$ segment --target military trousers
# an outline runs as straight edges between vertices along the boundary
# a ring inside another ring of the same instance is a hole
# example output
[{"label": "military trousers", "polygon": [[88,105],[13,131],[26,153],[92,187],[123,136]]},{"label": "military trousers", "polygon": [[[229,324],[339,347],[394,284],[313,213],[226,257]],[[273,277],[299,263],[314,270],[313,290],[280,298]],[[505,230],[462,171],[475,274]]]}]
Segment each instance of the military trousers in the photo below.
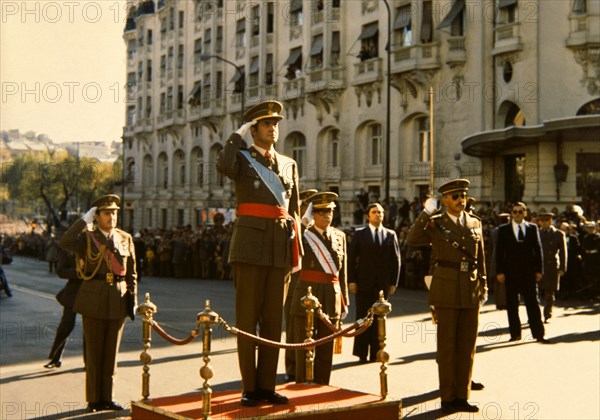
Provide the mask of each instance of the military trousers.
[{"label": "military trousers", "polygon": [[113,320],[99,319],[86,316],[83,316],[83,322],[85,346],[86,392],[86,399],[88,403],[109,402],[113,400],[112,390],[113,391],[114,376],[116,372],[116,359],[121,339],[125,318]]},{"label": "military trousers", "polygon": [[435,309],[438,321],[437,328],[437,356],[441,401],[449,402],[455,399],[468,399],[469,397],[473,363],[474,359],[478,329],[479,308],[449,308],[436,306]]},{"label": "military trousers", "polygon": [[[236,326],[241,330],[269,340],[280,342],[281,337],[283,308],[290,279],[291,268],[264,266],[242,263],[232,263],[234,283],[236,291]],[[238,353],[238,359],[242,381],[243,391],[249,391],[264,390],[271,391],[275,390],[279,349],[275,347],[260,345],[244,337],[238,337],[237,343]]]}]

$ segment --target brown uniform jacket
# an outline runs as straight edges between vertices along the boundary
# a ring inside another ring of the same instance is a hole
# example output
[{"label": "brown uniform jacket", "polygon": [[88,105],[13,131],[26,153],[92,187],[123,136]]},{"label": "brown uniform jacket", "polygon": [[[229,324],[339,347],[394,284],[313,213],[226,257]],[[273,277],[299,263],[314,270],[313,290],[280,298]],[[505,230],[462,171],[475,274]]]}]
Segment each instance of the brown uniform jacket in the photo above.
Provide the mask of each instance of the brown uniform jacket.
[{"label": "brown uniform jacket", "polygon": [[[294,316],[305,316],[306,310],[301,303],[301,298],[306,295],[308,286],[312,287],[312,294],[318,298],[322,306],[323,312],[333,319],[337,319],[341,316],[342,308],[342,301],[347,307],[349,300],[347,281],[347,268],[346,235],[341,231],[331,227],[328,229],[331,239],[331,245],[329,250],[334,264],[339,270],[338,276],[339,282],[337,285],[329,283],[330,284],[309,282],[302,280],[302,272],[301,272],[293,294],[291,311]],[[302,270],[311,270],[325,273],[324,269],[304,237],[303,239],[305,253],[302,260]],[[308,230],[319,237],[320,235],[314,226]],[[319,241],[323,244],[323,239]]]},{"label": "brown uniform jacket", "polygon": [[542,247],[543,261],[543,276],[539,286],[543,289],[549,291],[557,291],[559,282],[559,271],[566,272],[567,252],[565,235],[562,231],[557,229],[553,225],[546,230],[540,229],[540,238]]},{"label": "brown uniform jacket", "polygon": [[[276,267],[291,267],[292,261],[290,224],[284,219],[271,219],[249,216],[237,216],[232,236],[229,254],[229,262],[233,263],[238,262],[257,265],[264,265]],[[233,133],[226,142],[223,150],[217,159],[216,166],[220,172],[235,181],[235,192],[238,205],[242,203],[252,203],[279,206],[278,202],[254,168],[239,151],[245,148],[245,143],[237,133]],[[277,176],[281,179],[289,199],[288,213],[295,220],[300,231],[298,171],[296,162],[290,158],[275,152],[274,156],[277,162],[278,172]],[[255,148],[249,147],[249,151],[265,168],[267,176],[276,176],[268,167],[268,161]],[[302,245],[300,240],[300,255],[302,255]]]},{"label": "brown uniform jacket", "polygon": [[433,277],[429,295],[429,305],[452,308],[472,308],[478,306],[487,289],[485,259],[481,220],[465,212],[465,226],[459,226],[445,213],[432,216],[422,211],[410,230],[407,239],[409,245],[414,246],[432,245],[432,255]]},{"label": "brown uniform jacket", "polygon": [[[135,250],[132,237],[126,232],[115,228],[113,235],[114,242],[112,246],[118,261],[126,270],[123,281],[114,281],[112,285],[106,282],[106,274],[111,271],[105,261],[102,261],[98,270],[93,279],[82,282],[74,304],[74,311],[88,317],[100,319],[120,319],[128,315],[132,320],[137,302],[137,276],[135,258]],[[84,264],[88,256],[88,242],[87,235],[93,235],[100,245],[107,244],[107,240],[99,230],[87,231],[85,222],[81,219],[71,225],[61,238],[59,243],[61,247],[76,254],[78,264]],[[85,275],[91,275],[96,265],[88,262]],[[99,250],[94,240],[90,239],[93,255],[98,254]]]}]

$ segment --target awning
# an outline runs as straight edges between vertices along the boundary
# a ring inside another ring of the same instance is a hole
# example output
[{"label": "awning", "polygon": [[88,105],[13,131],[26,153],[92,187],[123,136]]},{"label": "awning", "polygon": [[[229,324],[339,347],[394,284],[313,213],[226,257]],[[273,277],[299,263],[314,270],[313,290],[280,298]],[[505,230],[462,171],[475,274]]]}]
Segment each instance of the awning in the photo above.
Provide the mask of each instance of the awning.
[{"label": "awning", "polygon": [[302,53],[302,48],[298,48],[293,50],[290,52],[290,55],[284,64],[284,66],[287,66],[296,63],[300,57]]},{"label": "awning", "polygon": [[411,20],[411,6],[407,5],[400,8],[397,15],[395,20],[393,30],[399,30],[404,28],[410,26]]},{"label": "awning", "polygon": [[197,81],[199,82],[195,82],[194,86],[191,91],[189,95],[188,103],[193,104],[191,105],[198,103],[201,97],[201,93],[202,81]]},{"label": "awning", "polygon": [[243,73],[238,72],[237,69],[234,75],[230,81],[229,83],[236,83],[243,77]]},{"label": "awning", "polygon": [[442,28],[450,26],[459,15],[464,8],[465,4],[464,0],[456,0],[452,6],[449,12],[439,25],[438,24],[437,29],[442,29]]},{"label": "awning", "polygon": [[302,0],[292,0],[290,7],[290,12],[296,12],[302,9]]},{"label": "awning", "polygon": [[[251,65],[249,71],[250,74],[253,74],[258,73],[259,67],[259,58],[260,57],[256,56],[252,58]],[[236,73],[238,73],[237,70]]]},{"label": "awning", "polygon": [[313,39],[313,42],[311,47],[310,54],[311,56],[321,54],[321,53],[323,49],[323,35],[319,35]]},{"label": "awning", "polygon": [[541,142],[555,142],[560,140],[566,142],[596,142],[600,135],[600,115],[585,115],[544,121],[542,125],[532,126],[513,126],[497,130],[482,132],[464,138],[461,143],[462,151],[467,155],[479,157],[492,156],[509,151],[513,148],[537,144]]},{"label": "awning", "polygon": [[378,34],[378,24],[379,23],[375,22],[364,26],[363,27],[362,31],[358,39],[362,40],[371,38]]},{"label": "awning", "polygon": [[498,6],[499,10],[500,8],[504,8],[515,5],[517,4],[517,0],[499,0]]}]

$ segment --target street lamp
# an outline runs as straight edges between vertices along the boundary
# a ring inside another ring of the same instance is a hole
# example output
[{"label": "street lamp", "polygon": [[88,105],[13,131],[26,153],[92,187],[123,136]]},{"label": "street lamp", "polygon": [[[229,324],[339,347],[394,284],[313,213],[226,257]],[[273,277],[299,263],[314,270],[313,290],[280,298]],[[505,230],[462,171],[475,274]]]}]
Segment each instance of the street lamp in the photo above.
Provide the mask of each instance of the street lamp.
[{"label": "street lamp", "polygon": [[386,90],[386,150],[385,173],[385,198],[389,200],[390,196],[390,144],[391,140],[390,136],[391,112],[391,44],[392,40],[391,17],[391,12],[389,4],[387,0],[383,0],[387,10],[387,18],[388,22],[387,33],[387,45],[386,49],[387,57],[387,67]]},{"label": "street lamp", "polygon": [[240,79],[241,89],[241,116],[243,116],[245,107],[245,85],[244,74],[241,67],[230,61],[220,56],[216,55],[208,54],[204,53],[200,55],[200,61],[205,61],[211,58],[216,58],[214,59],[220,60],[234,67]]}]

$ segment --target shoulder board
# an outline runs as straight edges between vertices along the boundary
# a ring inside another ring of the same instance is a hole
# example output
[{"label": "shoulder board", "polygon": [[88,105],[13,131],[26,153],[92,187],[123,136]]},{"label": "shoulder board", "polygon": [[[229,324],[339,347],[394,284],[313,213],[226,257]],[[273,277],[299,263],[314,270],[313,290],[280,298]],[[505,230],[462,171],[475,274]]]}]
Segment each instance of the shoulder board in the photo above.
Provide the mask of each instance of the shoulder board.
[{"label": "shoulder board", "polygon": [[367,228],[367,226],[363,226],[361,227],[356,229],[355,232],[358,232],[363,230]]},{"label": "shoulder board", "polygon": [[481,217],[475,214],[470,214],[469,212],[469,216],[470,216],[480,221],[482,220]]},{"label": "shoulder board", "polygon": [[430,215],[430,220],[434,220],[442,217],[442,213],[437,213],[435,214],[431,216]]},{"label": "shoulder board", "polygon": [[121,236],[125,237],[125,238],[130,236],[130,234],[128,232],[118,228],[115,228],[115,231],[118,232]]}]

